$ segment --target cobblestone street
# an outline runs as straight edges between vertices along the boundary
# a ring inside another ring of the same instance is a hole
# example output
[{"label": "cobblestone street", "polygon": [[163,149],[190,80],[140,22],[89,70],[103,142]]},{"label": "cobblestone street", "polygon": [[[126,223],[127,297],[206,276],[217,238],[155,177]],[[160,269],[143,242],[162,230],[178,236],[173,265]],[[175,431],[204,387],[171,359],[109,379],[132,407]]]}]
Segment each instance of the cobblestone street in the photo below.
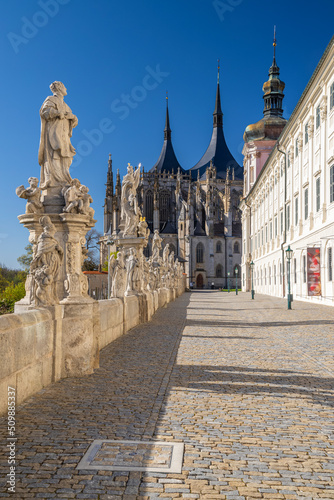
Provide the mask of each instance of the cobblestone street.
[{"label": "cobblestone street", "polygon": [[[100,368],[91,376],[63,380],[44,389],[17,409],[17,443],[16,493],[8,493],[6,483],[8,449],[2,448],[2,469],[1,498],[128,499],[182,498],[221,499],[334,499],[334,308],[293,301],[293,309],[288,312],[285,300],[257,295],[252,301],[249,294],[235,294],[209,290],[187,293],[156,313],[151,322],[135,328],[101,351]],[[183,442],[185,447],[181,474],[75,469],[94,439]],[[1,418],[1,442],[7,443],[7,420]]]}]

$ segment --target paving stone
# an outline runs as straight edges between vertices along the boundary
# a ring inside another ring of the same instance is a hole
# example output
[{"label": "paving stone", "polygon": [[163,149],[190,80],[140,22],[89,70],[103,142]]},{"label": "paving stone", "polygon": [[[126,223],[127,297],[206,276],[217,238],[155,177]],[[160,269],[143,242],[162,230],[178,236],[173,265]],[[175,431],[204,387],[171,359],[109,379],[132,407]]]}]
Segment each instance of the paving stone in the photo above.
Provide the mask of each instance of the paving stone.
[{"label": "paving stone", "polygon": [[[282,299],[258,295],[251,301],[249,294],[230,294],[211,290],[187,293],[156,313],[150,323],[140,325],[118,339],[101,351],[100,366],[91,376],[63,380],[45,388],[17,409],[17,493],[10,498],[82,498],[106,500],[146,500],[160,498],[198,498],[252,500],[263,498],[271,500],[334,499],[334,442],[332,425],[334,414],[334,337],[333,308],[295,301],[290,312]],[[186,443],[182,474],[118,472],[75,469],[94,439],[176,441]],[[0,421],[0,438],[6,440],[6,420]],[[1,472],[7,468],[7,457],[1,449]],[[0,486],[0,497],[8,498],[7,488]]]}]

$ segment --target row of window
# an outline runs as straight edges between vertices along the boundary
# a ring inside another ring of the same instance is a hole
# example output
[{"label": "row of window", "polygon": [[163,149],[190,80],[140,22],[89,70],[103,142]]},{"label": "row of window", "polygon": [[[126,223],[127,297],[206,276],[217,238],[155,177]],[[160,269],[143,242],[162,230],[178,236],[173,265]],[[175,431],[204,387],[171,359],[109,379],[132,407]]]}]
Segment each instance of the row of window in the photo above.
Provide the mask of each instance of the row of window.
[{"label": "row of window", "polygon": [[[272,278],[272,267],[268,265],[268,275],[267,272],[267,268],[265,268],[255,272],[254,276],[255,284],[260,286],[265,285],[277,284],[277,268],[275,263],[273,266],[273,281]],[[333,279],[333,250],[331,246],[327,250],[327,281],[332,283]],[[307,282],[307,266],[306,255],[303,255],[301,264],[302,282],[305,283]],[[297,260],[295,257],[293,260],[293,267],[292,271],[293,281],[296,285],[298,282],[298,265]],[[282,284],[282,266],[280,262],[279,267],[279,284]],[[286,275],[288,270],[286,268]]]},{"label": "row of window", "polygon": [[[255,236],[255,249],[264,244],[264,242],[268,243],[268,227],[266,224],[265,229],[262,228]],[[316,198],[315,209],[317,213],[321,207],[321,194],[320,190],[321,186],[320,182],[321,182],[319,175],[315,182],[315,192]],[[304,220],[307,220],[309,216],[309,188],[307,187],[304,191]],[[334,165],[332,165],[330,169],[330,176],[329,180],[330,188],[330,203],[334,202]],[[270,240],[278,235],[278,223],[277,216],[274,217],[274,234],[273,231],[273,225],[271,220],[269,223],[269,238]],[[299,198],[297,195],[294,200],[294,225],[297,226],[299,222]],[[290,229],[291,221],[291,211],[290,204],[287,205],[286,222],[287,231]],[[284,218],[283,214],[283,210],[280,211],[280,232],[282,235],[284,227],[283,222]],[[265,235],[265,241],[264,238],[264,233]]]},{"label": "row of window", "polygon": [[[321,119],[320,109],[320,105],[318,105],[316,109],[316,120],[315,122],[316,130],[320,127]],[[330,111],[334,106],[334,83],[333,83],[330,88]],[[306,123],[304,129],[304,144],[307,144],[309,139],[308,128],[308,123]],[[299,152],[298,143],[298,138],[296,138],[295,143],[295,156],[297,157]]]},{"label": "row of window", "polygon": [[[196,263],[203,263],[204,261],[204,246],[201,242],[197,244],[196,249]],[[240,253],[240,248],[239,243],[240,242],[236,241],[233,246],[233,253],[237,254]],[[216,244],[216,253],[222,253],[222,244],[219,240]]]}]

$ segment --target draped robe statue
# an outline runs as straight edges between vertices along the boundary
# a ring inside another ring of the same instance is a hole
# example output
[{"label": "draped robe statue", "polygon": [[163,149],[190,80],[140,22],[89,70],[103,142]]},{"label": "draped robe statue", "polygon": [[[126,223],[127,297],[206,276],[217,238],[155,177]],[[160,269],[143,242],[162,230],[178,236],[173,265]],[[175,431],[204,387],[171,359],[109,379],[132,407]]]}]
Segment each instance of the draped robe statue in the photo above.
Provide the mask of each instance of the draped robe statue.
[{"label": "draped robe statue", "polygon": [[40,181],[42,190],[48,187],[63,186],[70,184],[71,180],[69,169],[75,154],[75,150],[70,141],[72,134],[72,129],[77,126],[78,120],[69,107],[64,101],[64,97],[67,93],[65,86],[60,82],[55,81],[49,86],[54,95],[47,97],[42,106],[40,111],[41,121],[41,134],[38,160],[41,167],[41,177]]},{"label": "draped robe statue", "polygon": [[140,180],[140,166],[134,171],[133,167],[128,163],[127,174],[123,177],[121,196],[121,219],[124,224],[124,236],[128,235],[137,236],[137,227],[139,223],[141,214],[137,200],[137,190]]}]

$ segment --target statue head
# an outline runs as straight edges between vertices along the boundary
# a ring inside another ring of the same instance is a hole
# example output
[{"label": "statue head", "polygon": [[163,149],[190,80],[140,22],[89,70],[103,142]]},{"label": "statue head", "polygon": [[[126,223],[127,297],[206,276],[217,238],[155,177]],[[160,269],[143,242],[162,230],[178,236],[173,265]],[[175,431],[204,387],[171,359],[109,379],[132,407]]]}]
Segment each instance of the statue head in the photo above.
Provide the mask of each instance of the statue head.
[{"label": "statue head", "polygon": [[77,178],[73,178],[75,179],[72,179],[70,185],[72,186],[76,186],[74,187],[80,188],[80,184],[81,185],[79,180]]},{"label": "statue head", "polygon": [[127,173],[129,174],[133,174],[134,170],[133,171],[133,167],[129,162],[127,168]]},{"label": "statue head", "polygon": [[54,81],[50,86],[50,88],[53,94],[56,95],[64,96],[67,95],[67,90],[63,83],[58,81]]},{"label": "statue head", "polygon": [[39,182],[38,178],[34,177],[30,177],[28,180],[30,187],[35,188],[37,187]]},{"label": "statue head", "polygon": [[80,190],[83,194],[87,194],[89,190],[89,188],[87,186],[83,185],[81,185]]}]

